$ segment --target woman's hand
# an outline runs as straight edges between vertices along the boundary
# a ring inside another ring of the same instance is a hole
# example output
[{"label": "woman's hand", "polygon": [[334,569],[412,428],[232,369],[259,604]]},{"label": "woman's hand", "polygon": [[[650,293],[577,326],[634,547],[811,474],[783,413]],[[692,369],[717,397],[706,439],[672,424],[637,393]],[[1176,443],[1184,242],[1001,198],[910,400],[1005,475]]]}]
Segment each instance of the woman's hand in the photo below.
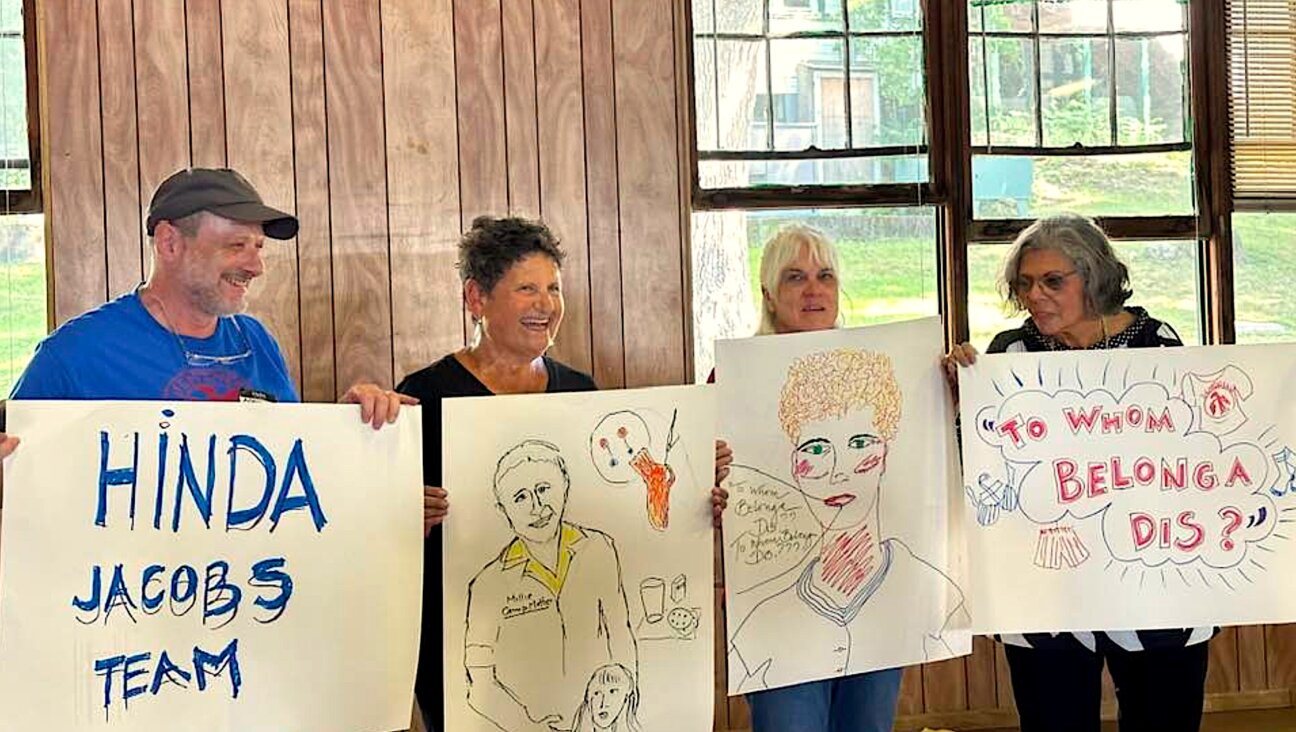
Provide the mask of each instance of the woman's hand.
[{"label": "woman's hand", "polygon": [[959,403],[958,380],[958,368],[970,366],[975,363],[978,352],[972,344],[966,342],[954,346],[942,360],[946,380],[956,407]]},{"label": "woman's hand", "polygon": [[447,490],[439,487],[425,486],[423,490],[423,523],[425,539],[429,536],[431,529],[444,521],[448,513],[449,504]]},{"label": "woman's hand", "polygon": [[715,480],[711,495],[713,515],[713,524],[714,528],[720,528],[723,511],[727,508],[728,491],[719,486],[728,476],[733,458],[732,450],[724,440],[715,440]]}]

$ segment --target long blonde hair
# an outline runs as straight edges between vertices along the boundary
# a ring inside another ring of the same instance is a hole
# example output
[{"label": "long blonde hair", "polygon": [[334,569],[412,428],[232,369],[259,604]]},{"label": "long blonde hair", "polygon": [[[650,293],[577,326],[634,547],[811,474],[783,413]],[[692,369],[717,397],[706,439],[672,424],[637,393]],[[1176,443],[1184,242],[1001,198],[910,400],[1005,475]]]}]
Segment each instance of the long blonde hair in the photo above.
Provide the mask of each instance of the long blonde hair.
[{"label": "long blonde hair", "polygon": [[[780,228],[765,244],[762,253],[760,271],[760,281],[762,292],[760,321],[756,335],[766,335],[775,333],[774,311],[769,300],[777,296],[782,270],[799,257],[803,245],[810,248],[812,258],[818,265],[830,267],[840,280],[839,258],[835,245],[820,230],[801,224],[792,224]],[[840,327],[842,315],[839,308],[835,325]]]}]

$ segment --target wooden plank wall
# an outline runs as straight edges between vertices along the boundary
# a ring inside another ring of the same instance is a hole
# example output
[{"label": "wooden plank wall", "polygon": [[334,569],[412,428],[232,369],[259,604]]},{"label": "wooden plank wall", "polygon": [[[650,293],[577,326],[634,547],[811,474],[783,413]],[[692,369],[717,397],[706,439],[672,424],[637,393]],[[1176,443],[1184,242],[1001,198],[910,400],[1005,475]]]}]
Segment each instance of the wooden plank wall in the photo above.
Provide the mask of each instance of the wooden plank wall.
[{"label": "wooden plank wall", "polygon": [[[232,165],[248,175],[271,202],[296,211],[303,222],[297,240],[268,246],[268,269],[251,307],[277,334],[306,400],[330,400],[357,379],[388,384],[463,344],[467,333],[454,263],[457,235],[476,215],[512,213],[545,217],[566,245],[567,315],[556,350],[558,357],[593,374],[604,387],[682,383],[689,378],[686,220],[688,160],[680,155],[684,68],[674,32],[683,22],[679,0],[45,0],[38,4],[45,189],[54,320],[58,323],[139,283],[150,263],[142,216],[157,183],[179,167]],[[1012,722],[1011,694],[1001,649],[979,638],[972,657],[907,670],[901,700],[902,728],[999,726]],[[1209,687],[1212,708],[1289,705],[1296,680],[1296,630],[1287,626],[1226,631],[1214,642]],[[745,703],[724,698],[723,648],[717,648],[717,730],[747,728]]]},{"label": "wooden plank wall", "polygon": [[[454,262],[457,237],[476,215],[509,213],[545,218],[565,244],[567,313],[555,353],[608,386],[680,383],[688,375],[679,164],[670,153],[678,142],[671,0],[48,0],[39,3],[46,147],[53,314],[56,324],[137,284],[151,266],[142,221],[153,188],[170,173],[187,165],[232,166],[244,172],[271,202],[298,212],[303,224],[297,240],[267,247],[267,268],[250,307],[276,333],[306,399],[329,399],[359,379],[388,384],[463,344],[467,334]],[[625,330],[625,311],[637,325]]]}]

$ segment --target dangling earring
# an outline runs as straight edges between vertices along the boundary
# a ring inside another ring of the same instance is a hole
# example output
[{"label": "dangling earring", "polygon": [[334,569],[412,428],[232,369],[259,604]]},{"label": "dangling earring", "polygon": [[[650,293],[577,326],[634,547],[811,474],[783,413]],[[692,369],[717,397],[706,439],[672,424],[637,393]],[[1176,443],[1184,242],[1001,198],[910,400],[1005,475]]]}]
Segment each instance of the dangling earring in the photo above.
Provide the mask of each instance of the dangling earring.
[{"label": "dangling earring", "polygon": [[473,332],[471,340],[471,345],[475,346],[481,343],[483,332],[483,319],[480,315],[471,315],[471,319],[473,326]]}]

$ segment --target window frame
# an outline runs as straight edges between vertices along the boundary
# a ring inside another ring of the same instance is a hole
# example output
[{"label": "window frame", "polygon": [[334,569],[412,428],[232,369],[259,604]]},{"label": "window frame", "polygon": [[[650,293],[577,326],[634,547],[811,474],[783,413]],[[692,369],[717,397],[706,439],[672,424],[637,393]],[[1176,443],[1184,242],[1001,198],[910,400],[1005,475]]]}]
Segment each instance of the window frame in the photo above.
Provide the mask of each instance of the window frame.
[{"label": "window frame", "polygon": [[[0,215],[43,213],[40,130],[40,97],[39,88],[37,30],[35,0],[22,0],[23,31],[21,37],[23,41],[25,62],[27,134],[28,140],[28,166],[31,184],[28,189],[8,189],[7,195],[0,188],[0,201],[7,202],[0,210]],[[0,159],[0,169],[22,169],[21,161],[16,159]],[[0,34],[0,37],[15,38],[15,34]]]},{"label": "window frame", "polygon": [[[947,342],[966,342],[969,333],[968,246],[1009,241],[1034,220],[1025,218],[991,219],[974,217],[971,162],[973,154],[984,154],[988,148],[972,146],[971,120],[969,4],[964,0],[921,0],[923,49],[926,83],[928,179],[927,183],[802,186],[763,186],[759,188],[707,189],[700,188],[694,83],[692,9],[692,2],[684,3],[681,44],[686,72],[681,87],[687,97],[683,130],[688,150],[691,210],[862,207],[936,205],[937,211],[939,313],[945,318]],[[1199,310],[1204,344],[1235,342],[1232,247],[1230,217],[1233,209],[1229,173],[1227,48],[1212,54],[1211,39],[1219,40],[1225,28],[1224,0],[1187,0],[1185,120],[1189,137],[1184,142],[1066,149],[1043,147],[994,147],[993,153],[1037,155],[1105,155],[1192,149],[1195,214],[1095,217],[1113,240],[1190,239],[1198,241]],[[1109,1],[1109,31],[1114,32]]]},{"label": "window frame", "polygon": [[[846,0],[828,0],[843,3],[843,31],[771,33],[769,29],[770,0],[762,1],[763,27],[760,34],[723,33],[716,30],[702,36],[723,40],[734,39],[764,40],[767,45],[773,40],[806,39],[843,39],[847,148],[825,150],[801,150],[701,151],[697,134],[696,73],[694,51],[693,4],[699,2],[721,2],[725,0],[686,0],[683,4],[682,43],[686,65],[681,89],[687,98],[687,122],[684,126],[689,150],[690,199],[694,210],[858,207],[862,205],[883,207],[910,204],[917,200],[929,204],[943,202],[929,165],[929,181],[916,183],[773,185],[745,187],[702,188],[700,174],[700,161],[724,161],[865,159],[902,155],[927,155],[930,163],[932,142],[931,87],[932,70],[928,29],[932,20],[927,11],[930,0],[912,0],[921,4],[919,29],[911,31],[857,31],[850,28]],[[918,36],[923,49],[927,99],[926,144],[851,147],[854,126],[851,122],[850,41],[856,38],[881,38]],[[767,56],[767,84],[772,84]]]}]

